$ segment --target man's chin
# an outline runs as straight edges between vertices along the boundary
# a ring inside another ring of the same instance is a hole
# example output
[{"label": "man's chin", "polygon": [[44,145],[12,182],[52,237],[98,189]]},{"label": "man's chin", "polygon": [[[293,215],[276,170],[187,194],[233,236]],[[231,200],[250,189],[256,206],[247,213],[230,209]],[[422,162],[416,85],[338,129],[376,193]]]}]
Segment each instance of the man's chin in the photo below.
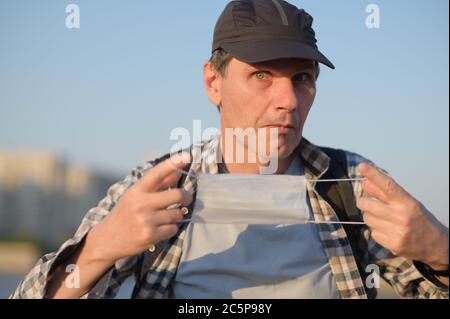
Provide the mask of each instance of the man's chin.
[{"label": "man's chin", "polygon": [[279,140],[278,149],[278,158],[280,159],[284,159],[288,158],[292,155],[299,144],[300,140],[301,139],[294,141],[295,140],[288,138],[290,139],[281,139]]},{"label": "man's chin", "polygon": [[281,160],[289,158],[294,152],[296,148],[296,146],[286,144],[282,144],[278,146],[278,149],[276,153],[272,153],[270,157],[274,157],[275,155],[279,159]]}]

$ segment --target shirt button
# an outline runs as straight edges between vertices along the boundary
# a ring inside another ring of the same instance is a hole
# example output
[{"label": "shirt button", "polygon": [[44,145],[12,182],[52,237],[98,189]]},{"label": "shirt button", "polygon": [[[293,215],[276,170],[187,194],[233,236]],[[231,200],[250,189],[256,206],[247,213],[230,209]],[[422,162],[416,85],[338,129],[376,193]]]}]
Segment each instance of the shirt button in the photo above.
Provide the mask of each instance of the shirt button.
[{"label": "shirt button", "polygon": [[189,209],[186,207],[182,207],[181,210],[183,214],[183,215],[187,215],[189,213]]},{"label": "shirt button", "polygon": [[151,245],[148,247],[148,251],[150,252],[154,252],[156,250],[156,246],[155,245]]}]

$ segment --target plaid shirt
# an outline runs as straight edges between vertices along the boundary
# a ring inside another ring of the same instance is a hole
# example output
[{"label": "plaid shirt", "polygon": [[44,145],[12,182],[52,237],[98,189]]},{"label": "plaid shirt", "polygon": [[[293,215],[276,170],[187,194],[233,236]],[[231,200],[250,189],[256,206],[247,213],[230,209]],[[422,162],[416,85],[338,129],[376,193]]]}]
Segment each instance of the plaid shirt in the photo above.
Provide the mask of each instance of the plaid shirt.
[{"label": "plaid shirt", "polygon": [[[114,298],[124,280],[131,275],[135,275],[136,281],[133,293],[133,298],[169,298],[171,294],[171,285],[181,256],[187,223],[181,226],[176,236],[158,244],[153,252],[146,251],[138,255],[118,260],[82,298]],[[73,237],[62,244],[58,251],[47,254],[41,258],[9,298],[44,298],[50,273],[77,249],[90,229],[103,219],[112,209],[123,193],[157,163],[150,160],[144,166],[135,168],[130,175],[110,188],[105,198],[95,207],[88,211],[81,224]],[[395,255],[379,245],[371,238],[370,231],[367,227],[362,227],[364,252],[358,256],[363,265],[376,264],[380,270],[380,274],[394,289],[401,296],[407,298],[448,298],[448,288],[435,284],[419,271],[414,262]],[[339,224],[317,224],[318,232],[338,289],[342,298],[368,298],[367,293],[348,239],[343,227]],[[216,137],[191,148],[194,160],[183,186],[188,191],[195,192],[195,177],[199,172],[217,174],[220,150],[218,135]],[[308,179],[319,179],[329,168],[329,157],[317,147],[303,138],[296,151],[302,160],[305,167],[305,174]],[[338,217],[330,205],[315,191],[315,183],[307,183],[307,190],[315,221],[337,221]],[[358,177],[356,166],[366,159],[354,153],[346,152],[349,176]],[[363,194],[360,183],[354,182],[353,189],[355,197],[359,197]]]}]

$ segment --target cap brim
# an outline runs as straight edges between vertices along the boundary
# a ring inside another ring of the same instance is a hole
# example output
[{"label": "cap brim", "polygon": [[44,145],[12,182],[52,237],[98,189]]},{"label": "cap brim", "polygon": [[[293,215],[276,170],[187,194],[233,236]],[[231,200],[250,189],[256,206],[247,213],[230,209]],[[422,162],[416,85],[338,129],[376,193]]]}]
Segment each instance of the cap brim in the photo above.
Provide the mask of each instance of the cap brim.
[{"label": "cap brim", "polygon": [[239,42],[222,44],[221,47],[239,60],[248,63],[255,63],[286,58],[297,58],[317,61],[333,69],[335,69],[334,65],[318,50],[310,45],[298,41],[274,40],[269,41]]}]

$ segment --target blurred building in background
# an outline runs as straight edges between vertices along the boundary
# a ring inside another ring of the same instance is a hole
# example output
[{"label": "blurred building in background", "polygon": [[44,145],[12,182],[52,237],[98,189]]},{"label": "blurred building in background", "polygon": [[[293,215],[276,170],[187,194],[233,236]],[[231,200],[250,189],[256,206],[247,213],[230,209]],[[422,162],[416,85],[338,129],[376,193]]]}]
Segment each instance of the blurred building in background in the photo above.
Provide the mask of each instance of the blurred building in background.
[{"label": "blurred building in background", "polygon": [[90,208],[96,205],[99,200],[104,197],[109,186],[118,180],[118,176],[111,176],[104,173],[90,171],[84,168],[73,166],[65,160],[51,153],[43,152],[0,152],[0,240],[26,240],[35,241],[45,249],[57,247],[66,239],[72,236],[83,217]]}]

